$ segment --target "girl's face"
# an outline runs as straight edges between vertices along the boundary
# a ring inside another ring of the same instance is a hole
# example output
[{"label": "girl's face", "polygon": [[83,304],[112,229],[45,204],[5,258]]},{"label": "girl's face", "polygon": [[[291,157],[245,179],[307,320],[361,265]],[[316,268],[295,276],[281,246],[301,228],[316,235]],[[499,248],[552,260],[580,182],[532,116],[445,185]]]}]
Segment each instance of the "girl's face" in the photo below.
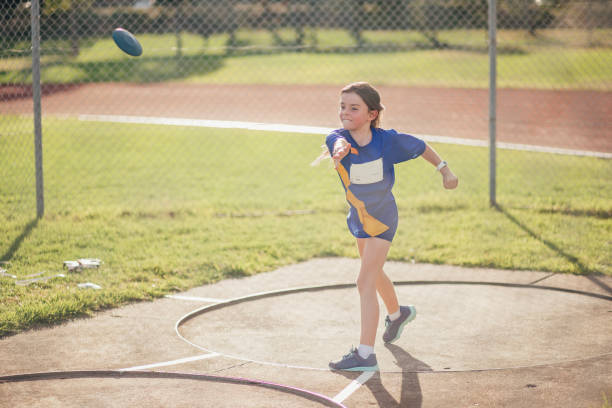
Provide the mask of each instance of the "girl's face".
[{"label": "girl's face", "polygon": [[339,114],[340,119],[344,128],[350,131],[359,130],[366,128],[369,129],[371,121],[376,118],[378,112],[374,110],[369,110],[367,105],[359,95],[353,92],[341,94]]}]

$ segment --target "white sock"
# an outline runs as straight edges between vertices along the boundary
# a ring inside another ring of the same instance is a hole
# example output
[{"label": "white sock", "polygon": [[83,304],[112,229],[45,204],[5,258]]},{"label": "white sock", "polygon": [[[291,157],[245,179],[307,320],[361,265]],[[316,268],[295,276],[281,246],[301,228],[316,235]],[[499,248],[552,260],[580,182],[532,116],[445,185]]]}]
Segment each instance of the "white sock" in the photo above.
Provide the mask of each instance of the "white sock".
[{"label": "white sock", "polygon": [[365,359],[369,357],[373,352],[375,347],[371,346],[360,344],[358,348],[358,353],[361,358]]},{"label": "white sock", "polygon": [[394,313],[389,315],[390,320],[394,321],[394,320],[398,319],[401,315],[401,311],[402,310],[398,309],[399,310]]}]

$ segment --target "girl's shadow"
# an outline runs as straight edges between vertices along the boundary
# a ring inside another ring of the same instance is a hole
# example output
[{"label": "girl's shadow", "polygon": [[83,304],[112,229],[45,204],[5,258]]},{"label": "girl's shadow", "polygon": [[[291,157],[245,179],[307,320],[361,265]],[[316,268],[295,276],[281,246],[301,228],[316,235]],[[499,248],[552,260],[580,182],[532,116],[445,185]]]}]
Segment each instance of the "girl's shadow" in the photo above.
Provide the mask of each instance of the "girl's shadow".
[{"label": "girl's shadow", "polygon": [[410,355],[410,354],[400,347],[392,344],[386,344],[385,347],[392,353],[395,358],[395,363],[402,371],[401,393],[399,402],[386,390],[381,381],[380,373],[377,373],[365,384],[370,390],[376,399],[380,407],[417,408],[422,407],[422,392],[418,376],[418,372],[425,372],[432,371],[431,367]]},{"label": "girl's shadow", "polygon": [[376,400],[379,407],[390,408],[422,408],[422,392],[418,376],[419,372],[428,372],[433,371],[430,366],[419,360],[413,357],[401,347],[391,344],[384,345],[392,354],[395,358],[395,363],[402,371],[401,391],[399,403],[382,384],[380,372],[378,372],[364,384],[372,393]]}]

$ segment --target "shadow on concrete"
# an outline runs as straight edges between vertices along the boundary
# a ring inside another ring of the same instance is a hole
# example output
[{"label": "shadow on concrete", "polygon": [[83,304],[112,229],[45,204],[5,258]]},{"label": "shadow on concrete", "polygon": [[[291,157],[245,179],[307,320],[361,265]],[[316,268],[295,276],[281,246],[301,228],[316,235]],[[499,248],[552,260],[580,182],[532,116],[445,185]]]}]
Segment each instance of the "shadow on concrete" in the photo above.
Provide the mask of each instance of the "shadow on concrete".
[{"label": "shadow on concrete", "polygon": [[[375,398],[379,407],[384,408],[422,408],[423,397],[418,375],[421,372],[425,372],[434,371],[427,364],[415,358],[399,346],[388,344],[384,345],[392,354],[395,358],[395,363],[401,370],[402,379],[401,383],[400,398],[399,403],[396,399],[383,385],[380,372],[377,372],[364,384],[370,391]],[[338,371],[333,371],[354,381],[361,373]]]},{"label": "shadow on concrete", "polygon": [[392,344],[386,344],[385,347],[392,353],[395,358],[395,362],[402,372],[402,378],[399,403],[383,386],[379,372],[374,376],[365,384],[371,391],[380,407],[407,408],[421,408],[423,399],[422,392],[418,376],[418,372],[423,372],[432,371],[431,367],[411,355],[400,347]]},{"label": "shadow on concrete", "polygon": [[590,280],[590,281],[598,286],[605,291],[610,294],[612,294],[612,288],[602,281],[595,276],[593,275],[589,275],[585,277]]}]

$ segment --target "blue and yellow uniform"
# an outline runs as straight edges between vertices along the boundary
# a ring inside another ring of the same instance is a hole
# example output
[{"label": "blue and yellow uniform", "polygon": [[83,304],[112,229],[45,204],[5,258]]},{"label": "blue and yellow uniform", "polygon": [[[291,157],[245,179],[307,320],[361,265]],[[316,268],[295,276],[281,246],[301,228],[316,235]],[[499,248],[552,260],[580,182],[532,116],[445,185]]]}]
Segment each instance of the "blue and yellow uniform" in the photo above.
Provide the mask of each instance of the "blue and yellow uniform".
[{"label": "blue and yellow uniform", "polygon": [[353,235],[358,238],[378,237],[392,242],[398,223],[398,212],[394,197],[391,191],[395,181],[394,164],[417,158],[425,151],[426,145],[424,141],[410,135],[399,133],[394,130],[387,130],[376,128],[372,129],[372,140],[368,145],[360,147],[346,129],[339,129],[332,132],[326,139],[326,144],[331,154],[333,154],[333,146],[338,138],[344,138],[351,146],[351,152],[342,159],[338,166],[337,170],[343,185],[350,208],[347,220],[348,228]]}]

